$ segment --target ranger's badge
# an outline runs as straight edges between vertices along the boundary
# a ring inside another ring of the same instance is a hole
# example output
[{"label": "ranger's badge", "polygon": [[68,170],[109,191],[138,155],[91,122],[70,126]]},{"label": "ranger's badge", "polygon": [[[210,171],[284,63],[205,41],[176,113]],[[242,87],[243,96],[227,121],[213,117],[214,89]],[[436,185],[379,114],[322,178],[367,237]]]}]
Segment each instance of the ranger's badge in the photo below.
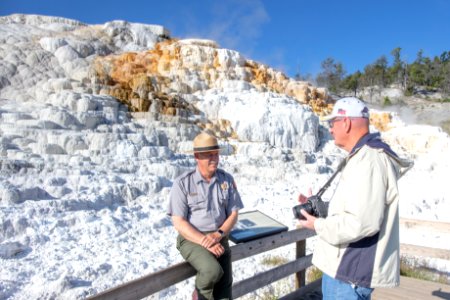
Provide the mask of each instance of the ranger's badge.
[{"label": "ranger's badge", "polygon": [[227,192],[228,188],[229,188],[228,183],[229,182],[224,181],[226,182],[224,182],[220,185],[222,190],[226,192]]}]

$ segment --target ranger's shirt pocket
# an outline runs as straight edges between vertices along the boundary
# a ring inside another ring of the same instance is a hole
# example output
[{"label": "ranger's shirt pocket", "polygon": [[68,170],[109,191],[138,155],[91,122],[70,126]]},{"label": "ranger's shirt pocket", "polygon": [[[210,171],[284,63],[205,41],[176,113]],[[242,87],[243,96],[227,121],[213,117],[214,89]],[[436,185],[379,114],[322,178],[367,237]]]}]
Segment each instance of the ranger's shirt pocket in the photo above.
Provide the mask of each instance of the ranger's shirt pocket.
[{"label": "ranger's shirt pocket", "polygon": [[188,202],[188,205],[191,211],[194,211],[206,208],[206,200],[202,197],[201,197],[197,194],[189,194],[187,198]]}]

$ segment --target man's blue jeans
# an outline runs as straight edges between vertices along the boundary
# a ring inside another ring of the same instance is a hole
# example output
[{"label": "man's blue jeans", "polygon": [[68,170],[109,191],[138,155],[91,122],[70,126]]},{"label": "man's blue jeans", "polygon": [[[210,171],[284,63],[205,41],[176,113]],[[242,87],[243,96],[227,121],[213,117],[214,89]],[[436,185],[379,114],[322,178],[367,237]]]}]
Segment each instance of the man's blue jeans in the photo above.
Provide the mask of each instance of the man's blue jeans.
[{"label": "man's blue jeans", "polygon": [[373,288],[369,288],[358,286],[335,279],[323,273],[322,282],[322,288],[323,300],[370,300]]}]

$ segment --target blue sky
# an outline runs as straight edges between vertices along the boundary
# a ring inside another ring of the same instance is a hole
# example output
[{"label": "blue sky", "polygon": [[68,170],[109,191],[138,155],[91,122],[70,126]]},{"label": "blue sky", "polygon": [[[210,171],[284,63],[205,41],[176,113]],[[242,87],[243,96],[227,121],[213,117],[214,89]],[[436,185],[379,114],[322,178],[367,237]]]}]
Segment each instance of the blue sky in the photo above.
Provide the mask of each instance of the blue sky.
[{"label": "blue sky", "polygon": [[78,0],[0,0],[0,16],[19,13],[59,16],[78,20],[90,24],[101,24],[114,20],[125,20],[131,22],[162,25],[169,29],[173,38],[208,38],[217,41],[221,47],[233,49],[242,53],[248,58],[267,64],[292,76],[299,72],[304,75],[308,73],[314,75],[320,71],[320,63],[329,56],[343,64],[348,74],[363,69],[365,65],[373,62],[382,55],[386,55],[391,61],[391,50],[397,47],[402,47],[402,58],[410,62],[414,60],[418,51],[422,48],[425,56],[432,57],[439,55],[444,51],[450,51],[450,0],[307,0],[179,0],[125,0],[120,1]]}]

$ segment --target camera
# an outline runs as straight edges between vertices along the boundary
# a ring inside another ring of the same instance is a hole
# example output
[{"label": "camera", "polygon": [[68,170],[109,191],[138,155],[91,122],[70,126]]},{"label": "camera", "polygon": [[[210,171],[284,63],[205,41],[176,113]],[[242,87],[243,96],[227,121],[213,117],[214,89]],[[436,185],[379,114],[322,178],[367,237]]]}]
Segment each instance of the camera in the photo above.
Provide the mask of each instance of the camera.
[{"label": "camera", "polygon": [[326,218],[328,214],[328,210],[329,202],[324,202],[321,197],[327,189],[331,184],[331,183],[340,171],[344,168],[346,164],[348,159],[343,159],[340,163],[337,169],[334,174],[330,177],[323,187],[319,190],[317,194],[309,197],[305,203],[292,207],[293,211],[294,217],[301,220],[307,219],[299,212],[303,209],[309,214],[321,218]]},{"label": "camera", "polygon": [[317,217],[323,218],[327,217],[328,211],[328,207],[329,203],[328,202],[324,202],[319,195],[314,195],[310,197],[309,197],[305,203],[298,205],[297,205],[292,208],[293,210],[294,217],[301,220],[305,220],[306,218],[301,214],[300,210],[303,209],[309,214],[314,216]]}]

